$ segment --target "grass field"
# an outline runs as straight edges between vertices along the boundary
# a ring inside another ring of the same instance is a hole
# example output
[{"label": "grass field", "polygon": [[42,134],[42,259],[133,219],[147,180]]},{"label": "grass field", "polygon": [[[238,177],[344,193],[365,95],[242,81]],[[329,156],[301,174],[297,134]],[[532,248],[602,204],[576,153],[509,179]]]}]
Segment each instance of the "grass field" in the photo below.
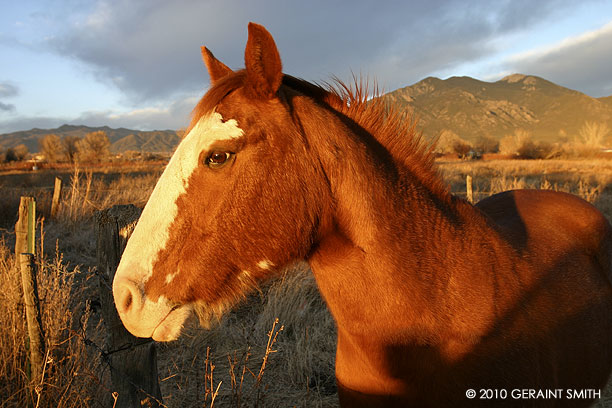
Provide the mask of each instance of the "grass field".
[{"label": "grass field", "polygon": [[[0,407],[108,407],[113,406],[109,370],[104,358],[105,327],[100,315],[97,293],[98,281],[94,267],[96,248],[93,221],[93,212],[118,204],[133,203],[140,206],[144,205],[161,171],[159,166],[134,168],[59,170],[41,173],[0,171],[0,191],[3,197],[0,208],[0,307],[4,311],[0,316]],[[168,407],[214,406],[317,407],[338,406],[334,376],[335,332],[333,322],[319,295],[307,264],[294,264],[225,317],[218,326],[208,332],[191,324],[184,336],[176,342],[158,345],[158,370],[164,402]],[[476,201],[496,192],[514,188],[545,188],[572,192],[590,201],[612,220],[612,160],[559,160],[537,161],[499,160],[495,161],[439,161],[441,174],[456,194],[465,194],[465,176],[472,175]],[[49,360],[42,385],[29,383],[24,321],[19,279],[14,272],[13,232],[20,195],[35,195],[41,215],[48,215],[54,178],[58,173],[64,180],[65,186],[59,216],[54,220],[40,220],[38,246],[43,254],[38,257],[40,272],[39,285]],[[612,407],[612,388],[607,392],[599,407]]]}]

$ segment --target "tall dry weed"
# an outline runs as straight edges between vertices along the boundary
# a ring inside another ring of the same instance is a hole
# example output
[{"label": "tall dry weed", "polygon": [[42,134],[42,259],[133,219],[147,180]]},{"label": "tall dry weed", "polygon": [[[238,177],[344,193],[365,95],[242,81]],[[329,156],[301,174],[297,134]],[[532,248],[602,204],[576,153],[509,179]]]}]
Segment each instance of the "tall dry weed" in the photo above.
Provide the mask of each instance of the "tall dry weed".
[{"label": "tall dry weed", "polygon": [[89,323],[89,315],[83,290],[84,284],[77,285],[74,279],[79,279],[80,272],[78,267],[71,269],[65,264],[59,254],[51,261],[39,259],[37,276],[41,310],[41,317],[46,351],[43,378],[30,378],[27,333],[25,325],[24,305],[19,273],[16,269],[13,255],[4,241],[0,239],[0,284],[4,287],[0,294],[0,307],[3,311],[0,315],[0,407],[76,407],[87,406],[95,398],[99,388],[99,381],[93,373],[97,372],[99,360],[87,350],[82,334]]}]

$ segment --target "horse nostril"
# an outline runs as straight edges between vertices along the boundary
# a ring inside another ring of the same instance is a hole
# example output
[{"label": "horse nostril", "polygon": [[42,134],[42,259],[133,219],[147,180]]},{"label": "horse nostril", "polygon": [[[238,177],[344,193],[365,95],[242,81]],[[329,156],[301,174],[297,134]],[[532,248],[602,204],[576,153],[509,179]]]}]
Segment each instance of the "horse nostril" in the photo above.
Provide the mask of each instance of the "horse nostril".
[{"label": "horse nostril", "polygon": [[128,311],[132,303],[132,295],[131,291],[128,291],[128,292],[123,300],[123,309]]},{"label": "horse nostril", "polygon": [[125,314],[129,313],[131,308],[137,307],[139,306],[134,304],[138,302],[138,288],[132,282],[122,279],[114,284],[114,295],[116,307],[120,314]]}]

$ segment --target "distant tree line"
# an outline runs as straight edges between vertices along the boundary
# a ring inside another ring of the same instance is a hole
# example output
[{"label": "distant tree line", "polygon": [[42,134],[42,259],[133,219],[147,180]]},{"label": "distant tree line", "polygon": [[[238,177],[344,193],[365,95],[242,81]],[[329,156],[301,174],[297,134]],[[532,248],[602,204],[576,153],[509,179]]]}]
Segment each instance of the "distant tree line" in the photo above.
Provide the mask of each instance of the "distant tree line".
[{"label": "distant tree line", "polygon": [[22,161],[26,159],[29,153],[29,150],[26,145],[22,144],[17,145],[17,146],[9,148],[5,150],[0,150],[0,163],[9,162]]},{"label": "distant tree line", "polygon": [[87,134],[82,138],[75,136],[67,136],[62,138],[56,134],[50,134],[46,135],[39,140],[40,151],[44,156],[46,161],[51,163],[60,162],[99,162],[108,160],[110,156],[110,141],[107,135],[104,131],[95,131]]},{"label": "distant tree line", "polygon": [[[76,136],[70,135],[63,138],[56,134],[47,134],[39,139],[40,154],[43,156],[45,161],[50,163],[65,162],[73,163],[78,162],[101,162],[110,159],[110,141],[105,131],[95,131],[86,134],[83,138]],[[22,144],[4,150],[0,150],[0,163],[6,162],[23,161],[29,156],[29,151],[26,145]]]},{"label": "distant tree line", "polygon": [[612,133],[606,123],[586,122],[579,130],[573,140],[569,140],[566,135],[561,134],[560,142],[554,143],[534,140],[531,133],[523,129],[518,129],[502,138],[498,141],[490,137],[482,137],[472,143],[463,139],[451,130],[446,129],[441,132],[437,140],[435,152],[442,155],[451,154],[463,159],[479,157],[483,154],[492,153],[497,153],[515,158],[526,159],[548,159],[560,157],[591,157],[597,155],[606,146],[610,146]]}]

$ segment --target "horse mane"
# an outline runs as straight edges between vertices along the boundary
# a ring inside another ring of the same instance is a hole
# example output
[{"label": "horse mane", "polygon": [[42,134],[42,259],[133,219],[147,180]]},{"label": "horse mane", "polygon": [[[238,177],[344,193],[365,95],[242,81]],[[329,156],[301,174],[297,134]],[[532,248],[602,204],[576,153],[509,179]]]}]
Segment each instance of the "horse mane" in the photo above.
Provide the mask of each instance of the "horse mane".
[{"label": "horse mane", "polygon": [[[353,84],[349,85],[337,78],[333,78],[331,82],[317,84],[285,74],[283,74],[282,85],[309,97],[319,104],[346,118],[372,136],[389,154],[403,174],[415,178],[435,195],[440,198],[448,196],[448,190],[438,173],[434,161],[433,144],[426,141],[416,127],[417,122],[410,116],[387,103],[375,84],[371,93],[368,81],[360,78],[353,77]],[[239,70],[216,81],[206,94],[195,107],[187,134],[202,116],[213,110],[225,96],[243,86],[246,76],[246,70]]]}]

